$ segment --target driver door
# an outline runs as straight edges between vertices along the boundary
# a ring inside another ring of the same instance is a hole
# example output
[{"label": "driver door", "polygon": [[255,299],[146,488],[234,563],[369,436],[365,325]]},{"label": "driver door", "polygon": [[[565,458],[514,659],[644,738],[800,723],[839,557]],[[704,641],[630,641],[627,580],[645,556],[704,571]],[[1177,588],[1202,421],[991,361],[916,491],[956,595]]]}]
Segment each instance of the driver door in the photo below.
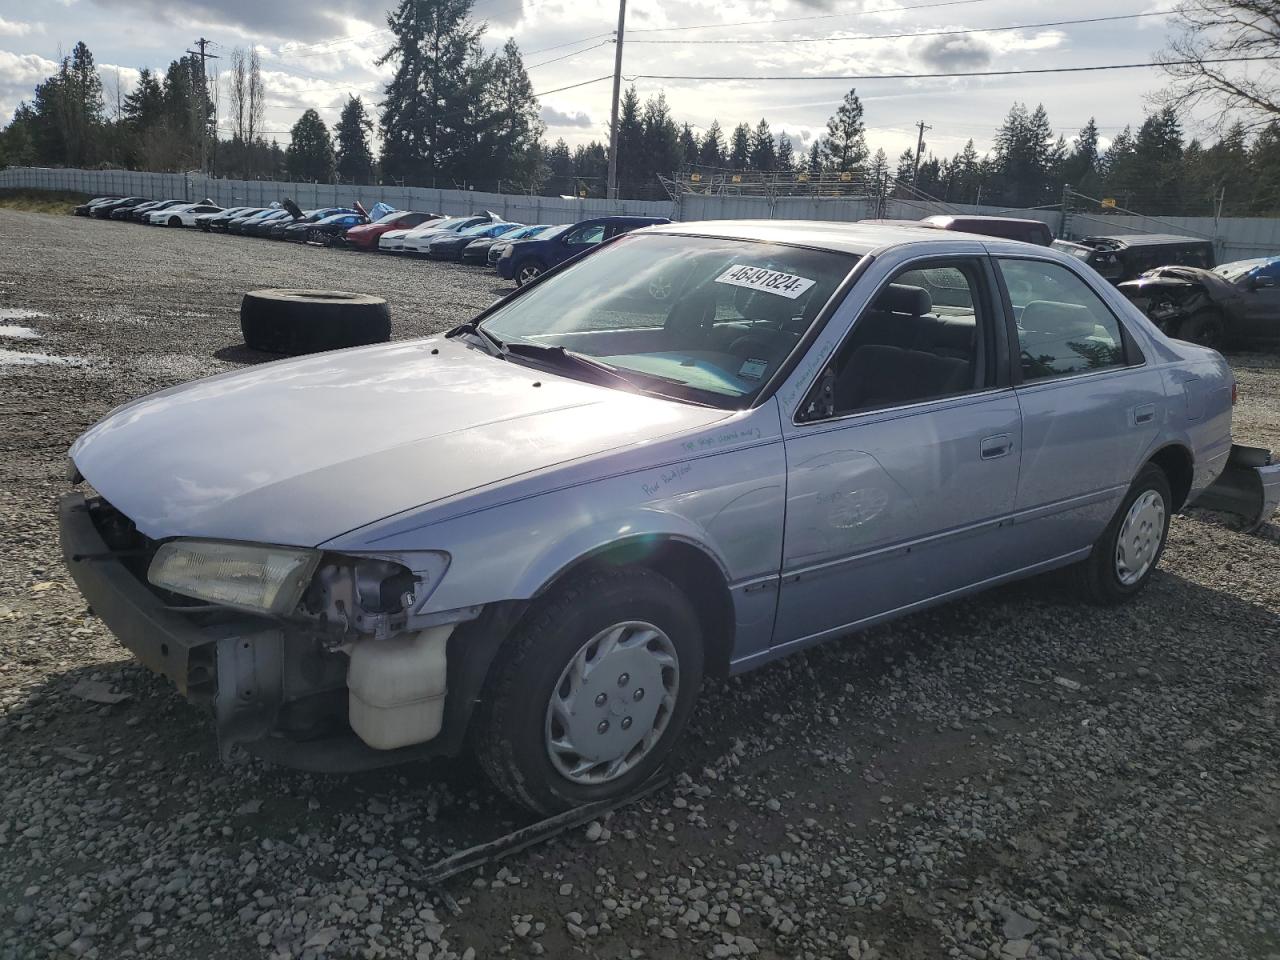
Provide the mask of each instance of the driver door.
[{"label": "driver door", "polygon": [[1245,314],[1243,327],[1240,331],[1245,337],[1270,340],[1280,339],[1280,259],[1257,269],[1249,280],[1250,288],[1244,291]]}]

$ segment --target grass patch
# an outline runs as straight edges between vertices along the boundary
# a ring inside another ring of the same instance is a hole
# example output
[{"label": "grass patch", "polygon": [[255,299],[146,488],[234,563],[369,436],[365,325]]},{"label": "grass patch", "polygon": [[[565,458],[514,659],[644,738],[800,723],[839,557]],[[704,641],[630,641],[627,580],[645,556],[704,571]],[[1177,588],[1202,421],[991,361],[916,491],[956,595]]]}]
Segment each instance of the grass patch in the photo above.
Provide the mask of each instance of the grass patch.
[{"label": "grass patch", "polygon": [[90,199],[89,195],[75,192],[47,191],[24,189],[0,189],[0,208],[5,208],[52,214],[70,214],[73,207]]}]

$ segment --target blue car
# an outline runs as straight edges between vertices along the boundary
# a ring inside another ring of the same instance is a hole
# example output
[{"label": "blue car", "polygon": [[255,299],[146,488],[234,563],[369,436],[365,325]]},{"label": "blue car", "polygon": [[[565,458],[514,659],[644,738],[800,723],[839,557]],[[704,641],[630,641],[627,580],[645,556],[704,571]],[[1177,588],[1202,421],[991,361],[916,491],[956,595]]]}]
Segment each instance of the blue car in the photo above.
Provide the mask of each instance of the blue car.
[{"label": "blue car", "polygon": [[601,242],[642,227],[671,223],[667,218],[629,216],[606,216],[543,232],[535,238],[512,243],[498,260],[497,269],[503,279],[514,280],[518,287],[530,282],[551,268],[590,250]]}]

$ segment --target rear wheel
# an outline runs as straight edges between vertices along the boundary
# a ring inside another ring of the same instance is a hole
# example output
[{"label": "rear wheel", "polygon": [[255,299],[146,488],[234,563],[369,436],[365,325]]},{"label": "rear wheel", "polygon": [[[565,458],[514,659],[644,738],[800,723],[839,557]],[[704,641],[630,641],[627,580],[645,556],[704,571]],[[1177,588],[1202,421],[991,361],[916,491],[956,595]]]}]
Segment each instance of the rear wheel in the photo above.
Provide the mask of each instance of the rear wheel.
[{"label": "rear wheel", "polygon": [[1089,558],[1078,567],[1081,585],[1088,598],[1097,603],[1113,604],[1125,601],[1140,591],[1150,579],[1164,550],[1171,516],[1172,493],[1164,470],[1153,464],[1146,464],[1134,481],[1111,522],[1095,545]]},{"label": "rear wheel", "polygon": [[535,281],[546,269],[542,263],[536,260],[528,259],[517,264],[513,272],[517,287]]},{"label": "rear wheel", "polygon": [[549,814],[590,802],[624,797],[651,777],[670,753],[694,706],[702,680],[703,650],[698,618],[685,594],[664,577],[643,567],[590,573],[565,584],[535,604],[505,646],[486,685],[473,733],[478,760],[493,783],[513,800],[537,812]]}]

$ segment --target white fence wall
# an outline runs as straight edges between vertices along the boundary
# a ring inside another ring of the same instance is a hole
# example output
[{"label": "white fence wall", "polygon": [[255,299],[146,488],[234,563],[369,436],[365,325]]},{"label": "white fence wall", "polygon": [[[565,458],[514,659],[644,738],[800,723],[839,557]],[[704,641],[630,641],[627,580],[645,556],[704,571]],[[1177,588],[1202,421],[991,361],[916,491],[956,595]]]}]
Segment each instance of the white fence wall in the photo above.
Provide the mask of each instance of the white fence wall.
[{"label": "white fence wall", "polygon": [[[611,214],[664,216],[686,221],[724,219],[802,219],[850,222],[877,216],[876,198],[704,196],[685,194],[678,202],[557,198],[385,185],[365,186],[216,179],[194,174],[170,174],[133,171],[16,167],[0,170],[0,187],[71,191],[94,195],[130,195],[197,200],[207,197],[222,205],[266,205],[288,195],[304,208],[348,205],[358,199],[368,207],[381,200],[398,208],[428,210],[459,216],[489,209],[511,220],[530,223],[562,223]],[[1215,240],[1219,262],[1280,253],[1280,218],[1153,217],[1072,212],[1066,230],[1071,239],[1096,234],[1153,233],[1183,234]],[[885,202],[882,216],[893,219],[916,219],[938,213],[1001,215],[1039,219],[1059,235],[1062,215],[1056,210],[1019,209],[891,199]]]}]

